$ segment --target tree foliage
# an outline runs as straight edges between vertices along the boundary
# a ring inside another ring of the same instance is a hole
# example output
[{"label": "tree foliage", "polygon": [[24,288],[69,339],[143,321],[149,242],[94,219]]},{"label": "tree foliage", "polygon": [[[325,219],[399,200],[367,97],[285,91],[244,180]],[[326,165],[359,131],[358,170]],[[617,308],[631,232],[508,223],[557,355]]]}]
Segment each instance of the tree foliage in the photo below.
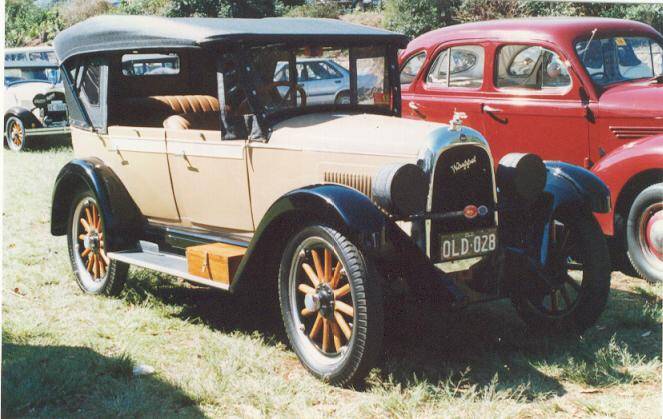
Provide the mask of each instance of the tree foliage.
[{"label": "tree foliage", "polygon": [[456,2],[447,0],[386,0],[384,9],[385,26],[389,29],[411,36],[415,36],[420,34],[452,23],[450,19],[452,11]]},{"label": "tree foliage", "polygon": [[[104,13],[180,16],[239,17],[254,18],[285,15],[290,16],[336,18],[343,16],[344,11],[336,0],[316,0],[309,2],[301,0],[123,0],[118,8],[113,8],[104,0],[67,0],[58,2],[47,8],[39,8],[33,0],[6,0],[5,7],[6,46],[14,46],[43,43],[53,38],[59,30],[92,16]],[[516,17],[537,16],[598,16],[630,19],[645,22],[663,33],[663,4],[620,4],[559,2],[524,0],[385,0],[381,18],[371,20],[388,28],[412,36],[416,36],[433,29],[463,22]],[[354,15],[352,21],[360,19]]]}]

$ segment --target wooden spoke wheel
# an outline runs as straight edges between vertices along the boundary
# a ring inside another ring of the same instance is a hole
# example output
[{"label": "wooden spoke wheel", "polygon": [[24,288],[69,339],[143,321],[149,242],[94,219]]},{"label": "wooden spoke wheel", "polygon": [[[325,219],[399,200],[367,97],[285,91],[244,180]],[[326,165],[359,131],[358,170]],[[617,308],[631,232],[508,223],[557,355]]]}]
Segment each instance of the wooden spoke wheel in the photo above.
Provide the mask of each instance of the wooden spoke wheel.
[{"label": "wooden spoke wheel", "polygon": [[337,231],[323,226],[312,226],[304,229],[290,240],[282,258],[279,279],[279,293],[282,314],[290,342],[304,366],[316,376],[337,385],[343,385],[362,379],[374,364],[381,349],[384,322],[381,283],[367,256]]},{"label": "wooden spoke wheel", "polygon": [[295,302],[299,316],[299,327],[309,338],[316,347],[325,354],[333,356],[341,354],[347,347],[347,343],[351,341],[354,318],[354,307],[351,290],[351,286],[347,279],[345,268],[332,248],[322,241],[311,239],[300,251],[297,260],[292,284],[300,295],[295,295]]},{"label": "wooden spoke wheel", "polygon": [[610,287],[610,266],[607,246],[599,226],[591,214],[576,213],[557,217],[550,227],[550,242],[548,248],[548,262],[536,278],[524,278],[523,291],[513,300],[520,316],[536,330],[542,330],[566,333],[581,333],[595,322],[605,307]]},{"label": "wooden spoke wheel", "polygon": [[6,123],[6,143],[9,149],[13,151],[21,151],[26,148],[26,138],[24,124],[19,118],[15,117],[9,117]]},{"label": "wooden spoke wheel", "polygon": [[80,287],[87,293],[97,293],[116,294],[121,290],[128,269],[126,265],[116,263],[109,258],[107,252],[107,240],[104,221],[96,199],[91,193],[86,191],[79,195],[75,201],[70,217],[70,233],[68,237],[70,258]]}]

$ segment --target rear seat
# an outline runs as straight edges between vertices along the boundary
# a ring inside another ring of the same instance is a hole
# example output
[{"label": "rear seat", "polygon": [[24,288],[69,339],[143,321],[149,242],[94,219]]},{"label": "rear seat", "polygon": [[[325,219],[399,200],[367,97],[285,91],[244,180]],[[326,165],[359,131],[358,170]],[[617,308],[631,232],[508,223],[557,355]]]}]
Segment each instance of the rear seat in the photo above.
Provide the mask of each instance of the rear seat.
[{"label": "rear seat", "polygon": [[172,130],[186,130],[190,129],[205,130],[220,130],[220,112],[204,112],[202,113],[186,113],[178,115],[174,115],[169,117],[163,121],[163,127]]},{"label": "rear seat", "polygon": [[115,119],[123,125],[129,125],[159,127],[166,122],[163,121],[173,115],[184,114],[196,114],[219,113],[220,107],[218,99],[209,95],[170,95],[168,96],[153,96],[125,99],[116,104],[116,109],[113,113]]}]

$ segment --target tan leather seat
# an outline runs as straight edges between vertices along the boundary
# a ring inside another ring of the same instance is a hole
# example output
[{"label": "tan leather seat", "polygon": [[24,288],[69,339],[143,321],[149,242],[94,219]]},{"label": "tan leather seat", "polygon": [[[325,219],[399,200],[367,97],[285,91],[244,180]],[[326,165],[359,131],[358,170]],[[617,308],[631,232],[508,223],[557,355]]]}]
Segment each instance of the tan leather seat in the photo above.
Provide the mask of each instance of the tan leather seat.
[{"label": "tan leather seat", "polygon": [[172,130],[186,130],[190,129],[197,130],[220,130],[220,112],[205,112],[201,113],[187,113],[171,116],[164,120],[163,124],[164,128]]},{"label": "tan leather seat", "polygon": [[116,105],[115,110],[112,114],[117,122],[123,125],[154,126],[160,126],[165,119],[173,115],[182,114],[209,113],[218,112],[220,108],[218,99],[212,96],[206,95],[170,95],[166,96],[151,96],[145,97],[124,99]]}]

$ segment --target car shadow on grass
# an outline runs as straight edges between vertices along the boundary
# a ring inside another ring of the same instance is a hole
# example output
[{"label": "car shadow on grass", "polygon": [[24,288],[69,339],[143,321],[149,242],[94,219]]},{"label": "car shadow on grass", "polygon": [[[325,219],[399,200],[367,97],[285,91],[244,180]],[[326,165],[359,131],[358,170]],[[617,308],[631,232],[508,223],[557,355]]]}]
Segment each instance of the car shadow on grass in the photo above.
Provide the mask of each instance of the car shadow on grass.
[{"label": "car shadow on grass", "polygon": [[[566,391],[562,381],[570,381],[580,385],[599,387],[636,382],[642,379],[629,367],[660,361],[661,346],[660,301],[649,301],[640,294],[613,288],[608,306],[598,323],[581,337],[549,336],[541,331],[529,331],[506,300],[472,306],[457,312],[423,310],[415,305],[402,306],[398,315],[390,316],[385,325],[385,356],[377,374],[381,382],[388,381],[405,388],[423,382],[436,386],[443,385],[461,388],[473,387],[477,390],[505,390],[532,399],[563,395]],[[251,295],[232,296],[219,291],[177,284],[168,277],[140,271],[130,277],[124,297],[138,302],[149,297],[171,307],[177,317],[191,321],[199,321],[219,331],[259,332],[269,341],[286,343],[275,290],[272,301],[268,301],[258,292]]]},{"label": "car shadow on grass", "polygon": [[111,357],[102,355],[86,347],[35,345],[25,343],[25,340],[3,331],[2,356],[2,417],[44,416],[49,417],[66,417],[86,415],[97,417],[125,417],[169,415],[185,415],[189,417],[205,417],[194,401],[179,388],[161,380],[156,375],[133,376],[133,362],[128,356],[120,355]]}]

